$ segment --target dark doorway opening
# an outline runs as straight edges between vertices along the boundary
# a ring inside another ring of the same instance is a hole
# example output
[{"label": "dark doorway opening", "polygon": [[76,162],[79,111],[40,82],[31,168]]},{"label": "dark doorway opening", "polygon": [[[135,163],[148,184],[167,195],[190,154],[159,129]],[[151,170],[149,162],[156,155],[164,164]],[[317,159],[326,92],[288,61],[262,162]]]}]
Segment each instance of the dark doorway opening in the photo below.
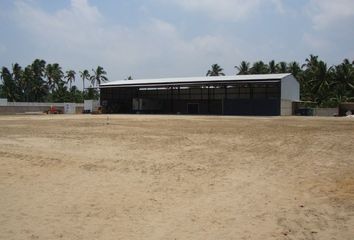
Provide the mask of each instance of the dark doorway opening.
[{"label": "dark doorway opening", "polygon": [[187,106],[187,110],[188,114],[199,114],[199,104],[197,103],[188,103]]}]

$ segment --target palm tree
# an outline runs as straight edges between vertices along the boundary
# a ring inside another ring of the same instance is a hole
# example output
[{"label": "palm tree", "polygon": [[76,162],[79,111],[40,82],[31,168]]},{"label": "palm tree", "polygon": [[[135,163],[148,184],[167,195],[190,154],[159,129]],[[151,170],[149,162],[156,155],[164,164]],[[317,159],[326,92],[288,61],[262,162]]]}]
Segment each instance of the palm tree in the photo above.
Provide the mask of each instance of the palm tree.
[{"label": "palm tree", "polygon": [[287,73],[287,63],[285,62],[281,62],[276,65],[277,71],[277,73]]},{"label": "palm tree", "polygon": [[214,64],[211,66],[211,70],[208,70],[207,74],[205,75],[208,76],[222,76],[226,75],[222,72],[223,70],[218,64]]},{"label": "palm tree", "polygon": [[288,72],[292,73],[292,74],[295,78],[299,78],[299,74],[301,73],[301,69],[299,63],[294,61],[292,63],[291,61],[288,65]]},{"label": "palm tree", "polygon": [[68,70],[70,71],[66,71],[66,75],[65,78],[67,79],[67,83],[69,83],[69,89],[71,89],[72,83],[73,82],[75,81],[75,77],[76,73],[74,70]]},{"label": "palm tree", "polygon": [[90,78],[92,85],[95,86],[95,84],[100,85],[102,81],[103,82],[104,82],[108,81],[107,77],[105,75],[107,74],[105,70],[102,68],[104,67],[98,66],[96,70],[92,69],[93,73],[93,74]]},{"label": "palm tree", "polygon": [[44,84],[33,84],[31,88],[31,94],[33,98],[33,100],[37,102],[41,102],[44,101],[45,97],[48,93],[48,89],[46,85]]},{"label": "palm tree", "polygon": [[24,91],[24,100],[27,101],[27,102],[32,100],[31,91],[33,83],[33,74],[31,66],[30,65],[26,67],[25,68],[23,72],[22,80]]},{"label": "palm tree", "polygon": [[305,100],[315,101],[316,95],[314,84],[315,84],[317,77],[316,75],[318,71],[318,67],[319,63],[318,56],[313,55],[311,54],[309,58],[306,58],[305,63],[306,64],[303,64],[301,68],[304,69],[301,80],[301,84],[300,85],[302,98]]},{"label": "palm tree", "polygon": [[337,92],[337,95],[342,96],[349,96],[353,95],[354,91],[354,69],[352,65],[348,59],[344,59],[342,63],[339,65],[335,66],[334,71],[334,76],[336,85],[335,88]]},{"label": "palm tree", "polygon": [[235,67],[238,71],[237,75],[244,75],[249,74],[250,67],[250,63],[245,61],[242,61],[239,66],[235,66]]},{"label": "palm tree", "polygon": [[54,102],[63,102],[70,101],[68,91],[67,86],[65,86],[65,82],[64,81],[60,81],[56,87],[55,91],[53,91],[52,96]]},{"label": "palm tree", "polygon": [[312,53],[308,59],[307,57],[305,61],[306,63],[302,65],[302,68],[306,67],[307,69],[310,68],[314,67],[318,65],[318,56],[312,55]]},{"label": "palm tree", "polygon": [[36,101],[40,102],[43,101],[48,94],[49,90],[49,88],[45,80],[44,81],[46,62],[43,60],[39,59],[35,59],[33,63],[29,66],[31,73],[32,71],[31,78],[27,79],[28,82],[29,80],[29,87],[27,90],[29,91],[28,96],[30,97],[31,101]]},{"label": "palm tree", "polygon": [[16,85],[12,75],[10,71],[6,67],[2,67],[1,74],[1,78],[3,81],[1,92],[2,92],[3,96],[7,98],[9,102],[10,101],[16,101],[17,96],[16,95]]},{"label": "palm tree", "polygon": [[20,101],[24,101],[24,83],[22,79],[23,79],[22,74],[23,76],[23,71],[21,67],[18,63],[16,63],[12,65],[12,75],[14,82],[16,86],[16,94],[18,98],[17,100]]},{"label": "palm tree", "polygon": [[90,75],[88,70],[84,69],[86,70],[78,72],[80,73],[80,77],[82,78],[83,84],[83,93],[85,89],[85,80],[89,80],[90,79]]},{"label": "palm tree", "polygon": [[52,72],[53,84],[53,88],[58,89],[59,87],[63,82],[64,74],[62,70],[62,69],[58,63],[54,63],[52,66]]},{"label": "palm tree", "polygon": [[22,72],[22,70],[21,66],[17,63],[16,63],[12,65],[12,74],[14,78],[16,81],[20,80]]},{"label": "palm tree", "polygon": [[250,73],[253,74],[266,74],[270,71],[268,71],[268,66],[262,61],[257,61],[259,62],[255,62],[252,66],[250,70]]},{"label": "palm tree", "polygon": [[50,90],[51,92],[53,88],[54,88],[53,77],[53,69],[52,64],[47,64],[46,68],[45,69],[45,75],[47,79],[48,86]]},{"label": "palm tree", "polygon": [[333,71],[333,67],[328,68],[326,63],[322,62],[324,61],[319,61],[317,67],[313,73],[312,74],[313,78],[309,81],[312,93],[314,97],[314,100],[320,104],[329,98],[328,90],[330,89],[333,84],[332,77]]},{"label": "palm tree", "polygon": [[43,77],[45,77],[45,72],[46,62],[43,60],[39,59],[35,59],[31,66],[31,68],[33,72],[35,80],[43,84],[45,81],[44,82]]},{"label": "palm tree", "polygon": [[277,73],[277,66],[274,60],[273,60],[271,61],[270,61],[268,65],[269,73],[273,74],[276,73]]},{"label": "palm tree", "polygon": [[46,68],[45,69],[45,77],[46,75],[48,85],[50,90],[52,91],[58,87],[59,86],[59,82],[62,81],[64,74],[61,68],[58,63],[53,63],[55,64],[47,64]]}]

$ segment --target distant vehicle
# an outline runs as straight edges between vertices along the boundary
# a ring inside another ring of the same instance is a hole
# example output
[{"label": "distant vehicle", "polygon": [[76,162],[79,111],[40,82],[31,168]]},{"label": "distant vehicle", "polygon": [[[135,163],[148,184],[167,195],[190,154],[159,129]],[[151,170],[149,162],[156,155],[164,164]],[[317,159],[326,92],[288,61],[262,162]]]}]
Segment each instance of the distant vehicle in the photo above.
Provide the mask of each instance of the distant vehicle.
[{"label": "distant vehicle", "polygon": [[61,114],[64,113],[60,110],[58,108],[57,110],[55,106],[51,106],[49,110],[45,111],[43,111],[47,114]]}]

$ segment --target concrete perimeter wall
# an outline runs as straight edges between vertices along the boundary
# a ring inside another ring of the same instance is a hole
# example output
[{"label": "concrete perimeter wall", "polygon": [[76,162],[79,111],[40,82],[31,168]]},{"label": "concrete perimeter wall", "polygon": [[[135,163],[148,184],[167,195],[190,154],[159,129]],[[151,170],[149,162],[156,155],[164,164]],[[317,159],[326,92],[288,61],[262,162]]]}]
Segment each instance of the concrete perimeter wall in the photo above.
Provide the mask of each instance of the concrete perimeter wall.
[{"label": "concrete perimeter wall", "polygon": [[333,116],[338,115],[338,108],[314,108],[313,111],[313,115],[316,116]]},{"label": "concrete perimeter wall", "polygon": [[[7,102],[6,106],[5,104],[0,105],[0,114],[18,114],[32,112],[43,112],[49,110],[51,106],[55,107],[55,108],[64,112],[64,109],[65,103],[45,103],[25,102]],[[75,107],[75,112],[78,113],[82,113],[83,109],[83,104],[77,104],[76,102]]]},{"label": "concrete perimeter wall", "polygon": [[281,102],[281,110],[280,115],[283,116],[289,116],[293,115],[293,104],[291,100],[286,100],[282,99]]},{"label": "concrete perimeter wall", "polygon": [[347,102],[349,103],[344,103],[340,104],[339,109],[339,115],[342,116],[346,116],[346,112],[349,111],[353,112],[351,113],[354,114],[354,102]]}]

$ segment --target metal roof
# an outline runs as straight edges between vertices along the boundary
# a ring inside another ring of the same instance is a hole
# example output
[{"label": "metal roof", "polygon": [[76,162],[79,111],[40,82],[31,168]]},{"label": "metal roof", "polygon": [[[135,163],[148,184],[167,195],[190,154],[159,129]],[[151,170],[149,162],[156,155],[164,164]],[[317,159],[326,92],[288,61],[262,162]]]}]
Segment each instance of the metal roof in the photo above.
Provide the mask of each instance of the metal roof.
[{"label": "metal roof", "polygon": [[262,82],[279,81],[282,79],[291,75],[289,72],[285,74],[267,74],[245,75],[221,76],[209,76],[199,77],[177,78],[171,78],[149,79],[125,80],[112,81],[110,82],[100,84],[100,88],[117,87],[140,87],[155,86],[180,85],[203,84],[222,83],[235,82],[233,81],[242,82]]}]

